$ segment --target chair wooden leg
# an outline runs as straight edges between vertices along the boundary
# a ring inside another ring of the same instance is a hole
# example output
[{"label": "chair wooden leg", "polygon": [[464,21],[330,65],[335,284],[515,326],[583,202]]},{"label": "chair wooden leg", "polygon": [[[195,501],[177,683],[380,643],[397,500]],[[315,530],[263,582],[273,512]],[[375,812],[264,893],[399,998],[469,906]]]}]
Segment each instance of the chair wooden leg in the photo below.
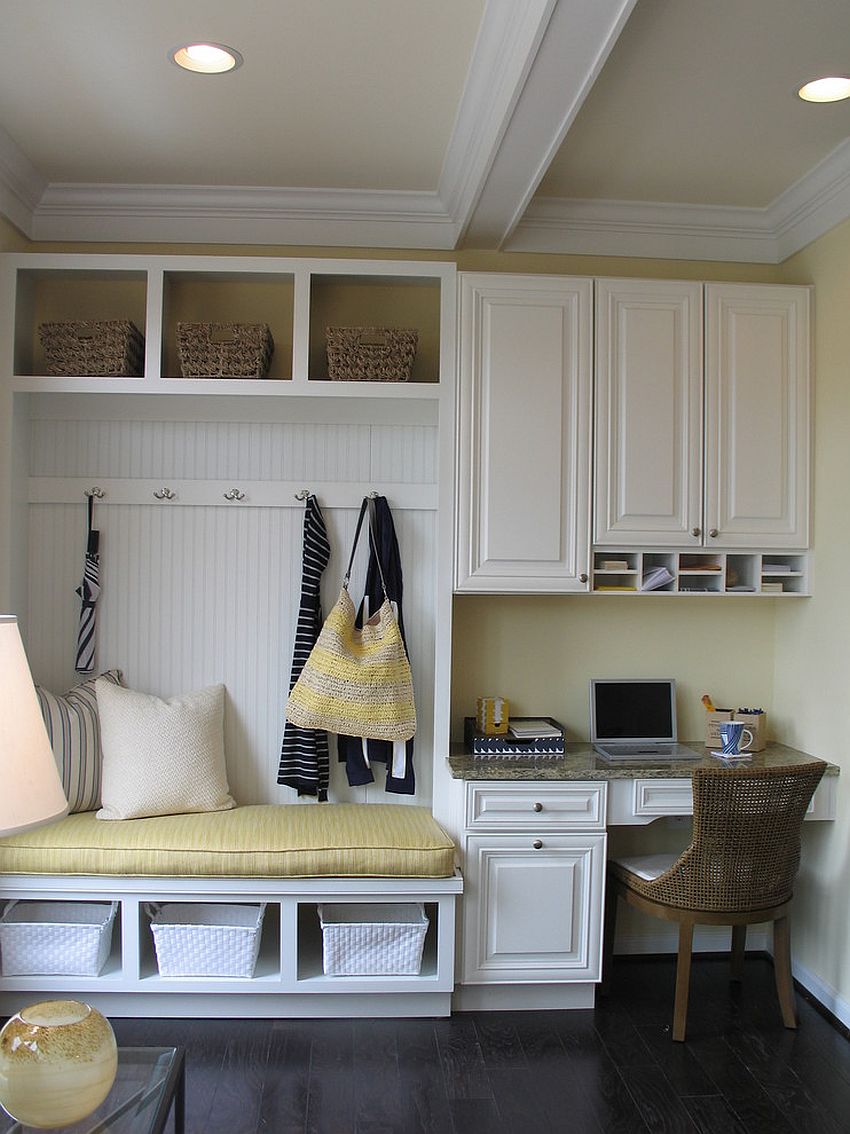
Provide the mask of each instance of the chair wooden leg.
[{"label": "chair wooden leg", "polygon": [[679,927],[679,938],[675,993],[672,1039],[681,1043],[685,1038],[688,1003],[694,924],[690,921],[681,921]]},{"label": "chair wooden leg", "polygon": [[732,927],[730,981],[740,982],[743,978],[743,969],[747,932],[747,925],[736,925]]},{"label": "chair wooden leg", "polygon": [[790,924],[787,916],[775,919],[773,926],[774,966],[775,980],[784,1026],[790,1029],[797,1029],[797,1019],[795,998],[791,968],[790,939]]},{"label": "chair wooden leg", "polygon": [[616,926],[618,895],[617,888],[609,877],[606,895],[603,930],[602,964],[601,981],[599,987],[600,995],[606,995],[610,992],[611,972]]}]

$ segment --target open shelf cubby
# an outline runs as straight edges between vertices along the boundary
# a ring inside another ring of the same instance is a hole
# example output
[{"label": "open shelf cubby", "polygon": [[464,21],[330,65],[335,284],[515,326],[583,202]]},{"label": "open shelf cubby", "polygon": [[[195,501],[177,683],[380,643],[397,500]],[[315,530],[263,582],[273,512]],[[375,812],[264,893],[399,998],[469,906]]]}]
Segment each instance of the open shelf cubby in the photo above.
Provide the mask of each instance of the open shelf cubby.
[{"label": "open shelf cubby", "polygon": [[593,551],[592,589],[594,593],[635,594],[721,595],[808,595],[808,558],[806,553],[673,550],[604,550]]}]

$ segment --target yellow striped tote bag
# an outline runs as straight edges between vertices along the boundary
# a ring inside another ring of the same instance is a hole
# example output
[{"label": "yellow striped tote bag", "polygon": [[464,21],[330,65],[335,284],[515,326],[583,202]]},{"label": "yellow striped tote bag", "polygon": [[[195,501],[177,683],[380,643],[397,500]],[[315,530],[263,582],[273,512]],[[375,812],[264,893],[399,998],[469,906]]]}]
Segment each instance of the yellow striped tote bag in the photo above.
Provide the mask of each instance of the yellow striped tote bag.
[{"label": "yellow striped tote bag", "polygon": [[[360,628],[355,626],[356,611],[348,590],[349,577],[367,503],[363,501],[349,564],[337,602],[329,614],[288,699],[285,717],[296,725],[340,734],[392,741],[406,741],[416,733],[416,717],[411,670],[398,623],[391,603],[388,598],[379,556],[375,555],[384,591],[384,600],[378,611]],[[374,548],[370,521],[369,536]]]}]

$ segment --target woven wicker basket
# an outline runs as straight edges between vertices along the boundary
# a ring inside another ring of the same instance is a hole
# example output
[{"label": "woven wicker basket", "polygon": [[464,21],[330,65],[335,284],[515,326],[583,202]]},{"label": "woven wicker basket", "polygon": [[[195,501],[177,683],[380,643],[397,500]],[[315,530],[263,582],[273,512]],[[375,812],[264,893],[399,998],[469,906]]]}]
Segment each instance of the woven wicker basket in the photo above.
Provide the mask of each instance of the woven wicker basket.
[{"label": "woven wicker basket", "polygon": [[267,324],[217,323],[177,323],[177,343],[182,377],[243,377],[264,378],[268,371],[275,344]]},{"label": "woven wicker basket", "polygon": [[334,380],[361,381],[402,382],[409,380],[419,339],[417,330],[408,328],[353,327],[338,328],[328,327],[326,331],[329,379]]},{"label": "woven wicker basket", "polygon": [[0,921],[0,970],[3,976],[30,975],[72,975],[97,976],[105,963],[111,948],[113,922],[117,911],[117,903],[15,901],[8,903]]},{"label": "woven wicker basket", "polygon": [[54,322],[40,324],[39,333],[45,356],[47,371],[50,375],[73,376],[141,376],[144,369],[144,336],[130,320],[99,321]]},{"label": "woven wicker basket", "polygon": [[265,906],[210,903],[168,903],[158,909],[148,906],[159,974],[163,976],[211,976],[249,978],[253,975],[258,954]]},{"label": "woven wicker basket", "polygon": [[323,937],[323,970],[326,975],[416,975],[420,973],[423,948],[429,922],[421,903],[390,904],[382,903],[369,905],[351,904],[318,905],[318,911]]}]

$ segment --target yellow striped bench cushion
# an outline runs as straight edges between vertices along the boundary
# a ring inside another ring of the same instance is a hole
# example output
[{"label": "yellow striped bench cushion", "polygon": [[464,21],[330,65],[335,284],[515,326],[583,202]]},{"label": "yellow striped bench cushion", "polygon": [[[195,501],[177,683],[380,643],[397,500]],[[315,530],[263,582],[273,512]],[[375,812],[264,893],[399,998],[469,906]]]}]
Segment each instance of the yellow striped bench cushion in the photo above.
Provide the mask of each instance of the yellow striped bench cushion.
[{"label": "yellow striped bench cushion", "polygon": [[394,804],[249,805],[228,811],[115,821],[96,820],[93,811],[71,815],[51,825],[0,840],[0,874],[164,876],[183,877],[451,877],[454,867],[454,842],[425,808]]}]

